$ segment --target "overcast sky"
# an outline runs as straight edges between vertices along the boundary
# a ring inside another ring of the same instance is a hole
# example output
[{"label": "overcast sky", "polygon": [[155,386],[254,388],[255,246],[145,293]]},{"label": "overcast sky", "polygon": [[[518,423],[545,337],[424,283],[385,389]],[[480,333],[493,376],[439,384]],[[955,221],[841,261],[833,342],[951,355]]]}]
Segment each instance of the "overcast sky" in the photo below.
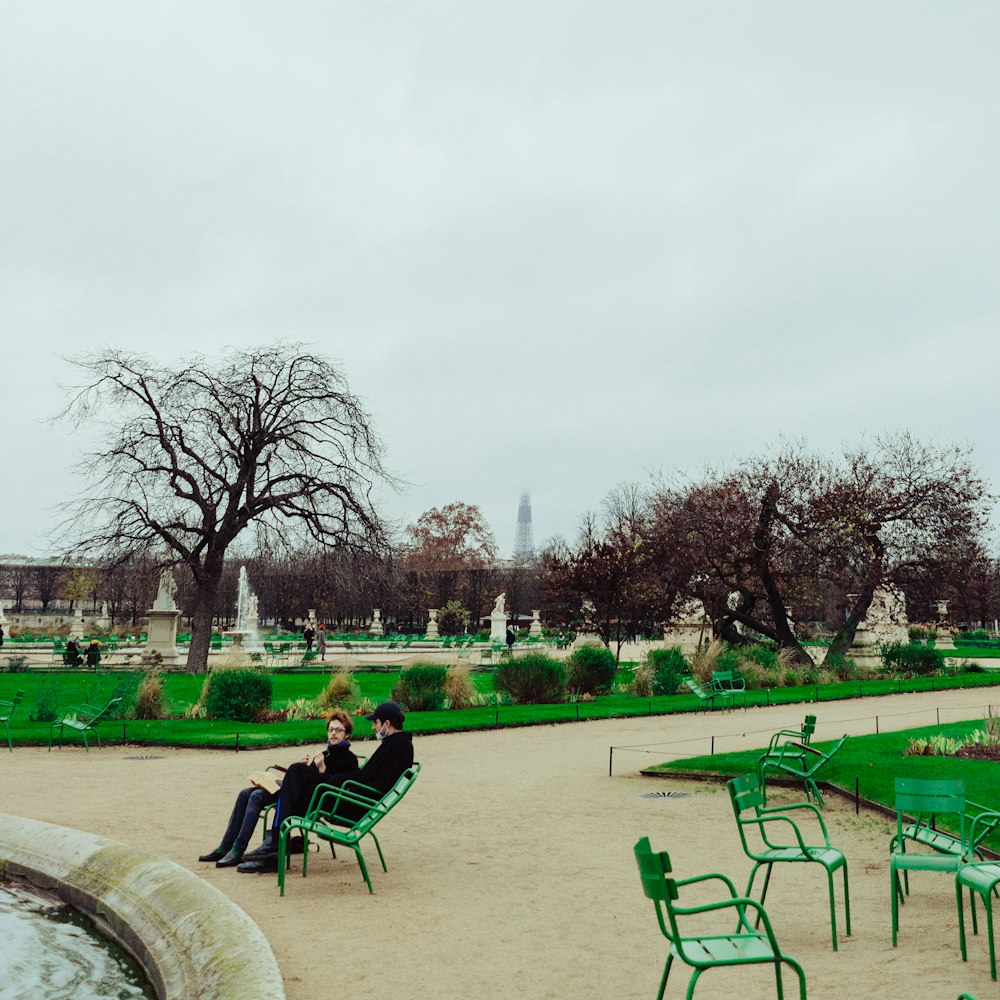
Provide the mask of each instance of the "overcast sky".
[{"label": "overcast sky", "polygon": [[579,517],[617,483],[732,461],[790,434],[831,453],[865,435],[907,427],[923,438],[969,444],[992,487],[1000,483],[998,302],[1000,9],[993,3],[606,0],[229,3],[48,2],[5,5],[0,47],[0,326],[2,330],[0,552],[45,553],[55,504],[81,488],[70,469],[87,438],[48,424],[74,377],[65,357],[102,346],[141,349],[164,359],[286,339],[304,341],[339,362],[375,417],[393,471],[416,485],[388,505],[403,521],[455,500],[480,505],[505,555],[512,549],[520,491],[531,490],[536,544],[556,532],[572,537]]}]

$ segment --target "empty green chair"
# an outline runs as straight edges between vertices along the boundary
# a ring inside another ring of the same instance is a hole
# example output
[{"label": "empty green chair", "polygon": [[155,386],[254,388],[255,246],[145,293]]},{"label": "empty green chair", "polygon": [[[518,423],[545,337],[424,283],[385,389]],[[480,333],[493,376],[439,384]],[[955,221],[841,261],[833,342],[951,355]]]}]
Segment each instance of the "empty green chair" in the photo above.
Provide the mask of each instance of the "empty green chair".
[{"label": "empty green chair", "polygon": [[956,897],[962,961],[967,961],[962,891],[964,887],[969,890],[970,906],[974,934],[978,933],[975,903],[975,895],[980,895],[987,917],[987,930],[991,978],[997,980],[994,937],[993,930],[992,898],[1000,882],[1000,861],[972,861],[973,852],[983,839],[979,835],[983,826],[991,825],[992,830],[1000,819],[1000,812],[984,812],[974,819],[970,829],[967,862],[959,866],[956,876]]},{"label": "empty green chair", "polygon": [[[665,852],[652,852],[648,838],[644,836],[633,847],[645,896],[653,902],[660,930],[670,943],[668,954],[657,997],[662,1000],[673,962],[676,958],[693,969],[685,998],[691,999],[699,976],[708,969],[729,966],[773,964],[778,1000],[784,1000],[781,964],[788,964],[798,976],[800,1000],[806,1000],[805,976],[798,962],[781,952],[763,906],[755,900],[737,896],[733,883],[724,875],[712,873],[679,880],[673,877],[669,855]],[[735,932],[719,934],[682,933],[681,924],[688,924],[687,917],[717,912],[731,928],[730,910],[736,910],[737,924]],[[725,887],[729,895],[718,901],[692,906],[679,906],[680,890],[687,886],[718,879]],[[748,912],[755,916],[753,927]]]},{"label": "empty green chair", "polygon": [[[890,881],[892,924],[892,945],[896,947],[898,930],[898,907],[904,895],[900,874],[908,881],[908,872],[915,871],[957,872],[970,850],[965,813],[964,781],[958,780],[936,780],[895,778],[895,801],[897,813],[897,831],[891,842],[890,867]],[[913,816],[913,824],[934,826],[938,816],[951,816],[960,850],[958,854],[929,851],[906,851],[907,843],[912,841],[904,835],[904,828],[911,824],[908,814]]]},{"label": "empty green chair", "polygon": [[14,711],[18,704],[24,696],[24,690],[18,690],[15,694],[13,700],[0,700],[0,717],[0,721],[4,725],[9,751],[12,751],[12,742],[9,723]]},{"label": "empty green chair", "polygon": [[762,782],[764,781],[763,770],[763,761],[768,758],[775,758],[783,753],[798,757],[804,768],[805,756],[806,752],[804,748],[811,745],[816,726],[816,715],[810,714],[805,716],[802,727],[798,730],[786,729],[779,730],[772,735],[767,749],[758,761],[757,770]]},{"label": "empty green chair", "polygon": [[785,743],[780,745],[774,754],[765,754],[758,762],[758,774],[761,780],[762,789],[766,789],[765,782],[767,769],[772,769],[789,777],[801,780],[804,785],[807,797],[814,797],[821,808],[825,805],[815,779],[817,774],[841,748],[848,737],[845,734],[827,750],[806,743]]},{"label": "empty green chair", "polygon": [[67,709],[68,715],[61,720],[53,722],[51,726],[48,747],[50,752],[55,729],[59,729],[59,745],[62,749],[64,729],[69,729],[80,734],[85,744],[85,748],[89,753],[88,733],[96,737],[100,748],[102,748],[98,724],[108,719],[117,705],[123,700],[120,696],[112,699],[102,708],[85,704]]},{"label": "empty green chair", "polygon": [[[850,908],[847,859],[844,854],[830,844],[828,832],[819,809],[810,802],[768,807],[765,803],[762,784],[756,774],[750,773],[727,782],[744,852],[754,863],[745,894],[750,897],[758,869],[767,866],[760,902],[764,903],[774,863],[814,863],[823,866],[827,877],[832,940],[834,951],[838,948],[833,875],[839,869],[843,869],[843,879],[846,935],[850,936]],[[824,842],[818,845],[807,843],[794,819],[787,814],[795,810],[806,810],[818,823]]]}]

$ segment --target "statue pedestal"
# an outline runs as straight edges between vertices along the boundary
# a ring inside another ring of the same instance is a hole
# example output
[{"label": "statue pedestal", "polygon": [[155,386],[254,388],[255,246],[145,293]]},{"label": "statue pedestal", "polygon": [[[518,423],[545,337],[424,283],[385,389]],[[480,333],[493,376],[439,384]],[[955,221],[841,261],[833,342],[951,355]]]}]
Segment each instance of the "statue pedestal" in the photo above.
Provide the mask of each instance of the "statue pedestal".
[{"label": "statue pedestal", "polygon": [[181,614],[181,610],[164,610],[155,608],[147,611],[148,624],[146,648],[160,653],[164,666],[177,666],[180,662],[180,655],[176,647],[177,623]]},{"label": "statue pedestal", "polygon": [[369,634],[375,636],[380,636],[384,635],[384,627],[380,617],[380,609],[373,609],[373,617],[368,630]]},{"label": "statue pedestal", "polygon": [[83,638],[84,634],[84,629],[83,612],[81,608],[74,611],[74,617],[71,621],[69,631],[69,637],[77,639]]},{"label": "statue pedestal", "polygon": [[490,642],[502,645],[506,645],[506,639],[507,617],[505,613],[494,610],[491,614]]},{"label": "statue pedestal", "polygon": [[540,609],[532,609],[532,620],[529,627],[529,637],[540,637],[542,634],[542,626],[540,620]]},{"label": "statue pedestal", "polygon": [[425,635],[428,640],[434,640],[439,638],[439,628],[437,620],[438,609],[428,609],[429,619],[426,628]]}]

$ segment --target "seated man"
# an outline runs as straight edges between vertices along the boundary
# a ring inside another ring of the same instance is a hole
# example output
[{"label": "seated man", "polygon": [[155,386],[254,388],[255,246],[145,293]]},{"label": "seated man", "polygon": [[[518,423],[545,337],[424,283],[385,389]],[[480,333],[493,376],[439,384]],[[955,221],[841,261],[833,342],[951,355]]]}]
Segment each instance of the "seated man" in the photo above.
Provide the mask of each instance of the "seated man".
[{"label": "seated man", "polygon": [[220,868],[236,866],[241,862],[264,807],[278,800],[278,811],[284,806],[284,815],[298,815],[305,809],[316,785],[330,781],[334,776],[353,777],[358,774],[358,760],[350,750],[350,737],[354,723],[344,710],[336,709],[330,713],[327,723],[327,745],[323,753],[309,754],[287,768],[279,792],[271,792],[259,787],[249,787],[242,790],[237,797],[227,828],[218,847],[198,859],[203,862],[213,862]]},{"label": "seated man", "polygon": [[[399,705],[391,701],[381,704],[365,718],[374,722],[375,735],[380,744],[364,766],[355,773],[341,774],[322,779],[315,784],[339,786],[349,781],[359,783],[371,789],[374,797],[382,797],[414,762],[412,734],[402,732],[405,717]],[[295,793],[290,787],[286,795],[287,776],[280,792],[274,823],[263,844],[257,849],[244,855],[246,859],[236,869],[241,872],[273,872],[277,870],[278,828],[282,820],[291,815],[301,815],[308,804],[308,798],[296,808]],[[343,803],[337,815],[349,823],[364,815],[364,809],[354,804]]]}]

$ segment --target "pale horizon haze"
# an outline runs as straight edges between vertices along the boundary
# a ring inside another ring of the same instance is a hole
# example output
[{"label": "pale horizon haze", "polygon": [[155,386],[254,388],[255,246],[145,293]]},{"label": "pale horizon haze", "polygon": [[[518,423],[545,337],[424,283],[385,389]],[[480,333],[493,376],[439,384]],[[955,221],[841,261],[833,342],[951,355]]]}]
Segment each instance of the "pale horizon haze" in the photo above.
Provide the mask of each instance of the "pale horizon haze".
[{"label": "pale horizon haze", "polygon": [[371,412],[391,470],[413,487],[385,501],[386,514],[403,524],[455,500],[480,506],[505,556],[512,550],[520,493],[531,492],[535,546],[556,533],[572,539],[581,516],[618,483],[730,463],[790,436],[830,454],[863,438],[907,428],[923,440],[968,445],[990,486],[1000,484],[1000,450],[994,425],[1000,368],[998,257],[998,7],[984,2],[814,5],[790,2],[464,2],[136,4],[8,4],[0,40],[2,427],[4,486],[0,493],[0,553],[47,554],[58,503],[87,486],[71,467],[88,445],[88,433],[49,423],[77,377],[65,358],[110,346],[164,359],[295,340],[339,363]]}]

